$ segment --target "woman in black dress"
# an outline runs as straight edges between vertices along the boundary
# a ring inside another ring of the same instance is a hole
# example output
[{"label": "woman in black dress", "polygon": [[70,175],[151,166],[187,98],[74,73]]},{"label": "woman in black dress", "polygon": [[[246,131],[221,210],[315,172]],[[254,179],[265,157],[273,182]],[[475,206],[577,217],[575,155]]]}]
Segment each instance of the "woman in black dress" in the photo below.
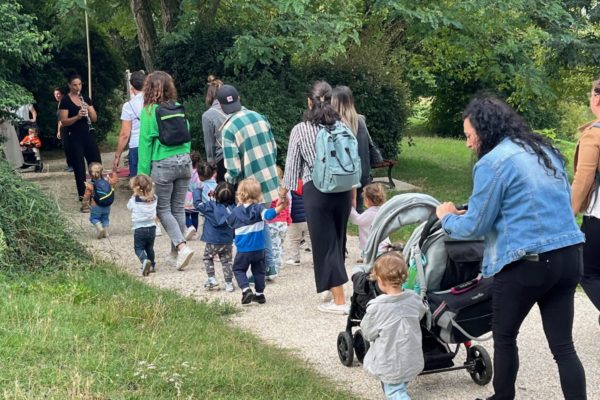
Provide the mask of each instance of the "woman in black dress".
[{"label": "woman in black dress", "polygon": [[316,288],[317,292],[331,291],[333,301],[319,305],[319,311],[338,314],[345,314],[347,310],[343,284],[349,280],[345,267],[344,250],[347,224],[351,207],[351,191],[336,193],[321,193],[312,182],[312,174],[316,152],[316,138],[321,126],[332,126],[341,121],[339,113],[331,106],[332,88],[327,82],[317,81],[313,85],[307,99],[308,109],[301,123],[297,124],[291,131],[286,162],[283,187],[280,192],[281,200],[285,199],[288,191],[297,189],[299,179],[303,179],[303,198],[312,248]]},{"label": "woman in black dress", "polygon": [[[73,169],[79,200],[81,201],[85,192],[86,166],[93,162],[101,163],[101,158],[99,149],[93,131],[91,123],[96,122],[97,115],[92,102],[90,98],[81,92],[82,88],[82,82],[81,77],[77,74],[72,74],[68,79],[68,85],[69,91],[67,95],[62,97],[59,106],[59,118],[63,128],[64,140],[68,143],[67,147],[69,155],[68,158]],[[81,212],[89,212],[89,206],[81,205]]]}]

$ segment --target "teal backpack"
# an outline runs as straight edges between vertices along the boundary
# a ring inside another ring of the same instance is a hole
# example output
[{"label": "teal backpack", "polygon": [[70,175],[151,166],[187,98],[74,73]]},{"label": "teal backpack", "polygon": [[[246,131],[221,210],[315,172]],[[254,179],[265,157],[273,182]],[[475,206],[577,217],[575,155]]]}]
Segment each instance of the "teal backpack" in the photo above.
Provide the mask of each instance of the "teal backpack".
[{"label": "teal backpack", "polygon": [[321,126],[316,138],[316,156],[312,176],[315,187],[320,191],[324,193],[335,193],[348,191],[354,188],[360,187],[361,167],[360,158],[358,152],[358,143],[356,138],[349,128],[339,121],[334,126]]}]

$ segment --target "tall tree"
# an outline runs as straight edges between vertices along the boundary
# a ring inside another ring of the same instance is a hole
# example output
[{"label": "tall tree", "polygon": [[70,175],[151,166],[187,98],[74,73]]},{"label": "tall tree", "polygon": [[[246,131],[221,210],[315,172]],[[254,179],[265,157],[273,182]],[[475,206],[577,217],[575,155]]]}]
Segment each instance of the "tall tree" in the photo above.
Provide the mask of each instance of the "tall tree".
[{"label": "tall tree", "polygon": [[153,71],[154,47],[156,43],[156,30],[154,24],[150,7],[150,2],[147,0],[131,0],[131,7],[136,23],[138,40],[145,67],[147,71]]},{"label": "tall tree", "polygon": [[161,16],[164,33],[169,33],[174,31],[177,25],[181,12],[181,0],[160,0],[161,10]]}]

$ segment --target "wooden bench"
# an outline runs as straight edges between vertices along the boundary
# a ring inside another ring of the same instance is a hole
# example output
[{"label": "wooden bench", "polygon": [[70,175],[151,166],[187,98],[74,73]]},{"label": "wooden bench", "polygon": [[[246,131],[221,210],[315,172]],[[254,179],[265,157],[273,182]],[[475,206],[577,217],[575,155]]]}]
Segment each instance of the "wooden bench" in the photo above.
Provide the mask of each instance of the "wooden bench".
[{"label": "wooden bench", "polygon": [[383,182],[383,184],[388,185],[390,189],[395,189],[395,184],[392,178],[392,170],[395,164],[395,161],[391,160],[383,160],[382,162],[371,166],[371,169],[374,169],[387,168],[387,172],[388,182]]}]

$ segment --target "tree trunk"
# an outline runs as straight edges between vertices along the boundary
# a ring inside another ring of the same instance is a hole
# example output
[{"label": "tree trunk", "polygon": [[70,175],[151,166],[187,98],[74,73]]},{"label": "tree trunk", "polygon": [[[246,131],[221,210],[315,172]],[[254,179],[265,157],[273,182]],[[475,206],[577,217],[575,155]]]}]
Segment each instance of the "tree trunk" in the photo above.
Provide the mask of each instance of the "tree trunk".
[{"label": "tree trunk", "polygon": [[179,19],[181,7],[181,0],[160,0],[161,8],[161,13],[163,29],[165,33],[173,32],[176,27],[177,23]]},{"label": "tree trunk", "polygon": [[152,17],[149,0],[131,0],[131,8],[136,22],[138,39],[141,52],[145,67],[148,73],[154,71],[153,64],[154,46],[156,39],[156,32]]}]

